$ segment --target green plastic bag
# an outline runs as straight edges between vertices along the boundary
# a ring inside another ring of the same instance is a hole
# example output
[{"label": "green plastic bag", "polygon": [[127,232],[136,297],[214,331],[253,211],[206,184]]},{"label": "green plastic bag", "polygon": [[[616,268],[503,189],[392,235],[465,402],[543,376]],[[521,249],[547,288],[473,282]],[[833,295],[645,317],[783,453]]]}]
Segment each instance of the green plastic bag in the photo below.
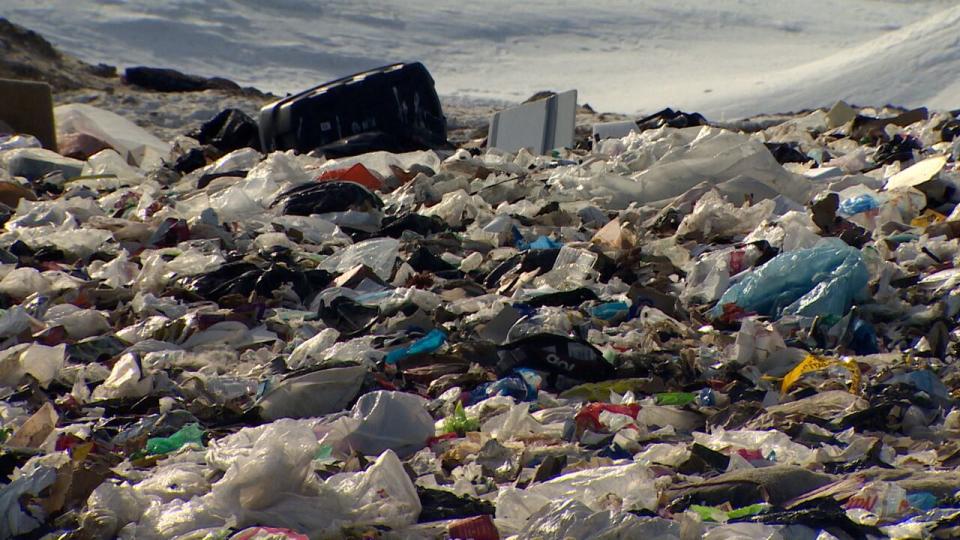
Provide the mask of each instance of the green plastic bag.
[{"label": "green plastic bag", "polygon": [[145,450],[148,455],[166,454],[175,451],[188,444],[193,443],[203,446],[202,438],[205,432],[195,423],[185,426],[169,437],[151,438],[147,441]]},{"label": "green plastic bag", "polygon": [[696,394],[688,392],[668,392],[655,394],[656,405],[667,405],[680,406],[687,405],[694,402],[696,399]]},{"label": "green plastic bag", "polygon": [[699,515],[703,521],[709,521],[721,523],[725,523],[730,520],[739,519],[763,513],[769,510],[771,505],[764,503],[755,504],[732,510],[726,511],[716,507],[697,505],[692,505],[688,508]]},{"label": "green plastic bag", "polygon": [[479,421],[476,419],[471,419],[467,417],[465,411],[461,402],[458,402],[453,414],[445,419],[443,426],[444,433],[456,433],[462,437],[466,432],[479,430]]}]

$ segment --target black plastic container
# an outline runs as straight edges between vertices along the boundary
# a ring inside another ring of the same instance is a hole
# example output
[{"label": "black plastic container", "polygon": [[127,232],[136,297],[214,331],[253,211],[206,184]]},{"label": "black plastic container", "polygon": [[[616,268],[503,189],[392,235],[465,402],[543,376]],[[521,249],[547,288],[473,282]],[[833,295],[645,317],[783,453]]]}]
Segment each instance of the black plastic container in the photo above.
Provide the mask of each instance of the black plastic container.
[{"label": "black plastic container", "polygon": [[423,64],[416,62],[394,64],[335,80],[267,105],[260,110],[260,137],[264,151],[294,149],[303,152],[330,147],[335,154],[346,148],[349,153],[363,141],[375,141],[376,149],[395,151],[408,151],[446,146],[446,121],[430,74]]}]

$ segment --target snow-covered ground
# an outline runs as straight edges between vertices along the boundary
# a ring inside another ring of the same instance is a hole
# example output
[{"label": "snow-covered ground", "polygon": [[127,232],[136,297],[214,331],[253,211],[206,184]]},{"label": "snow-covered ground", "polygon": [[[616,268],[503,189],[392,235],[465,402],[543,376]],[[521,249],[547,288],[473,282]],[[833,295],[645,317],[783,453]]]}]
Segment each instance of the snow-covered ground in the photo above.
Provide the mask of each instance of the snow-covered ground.
[{"label": "snow-covered ground", "polygon": [[679,0],[664,2],[657,0],[481,0],[475,3],[432,0],[59,0],[0,0],[0,15],[38,31],[57,45],[91,62],[172,67],[207,76],[218,75],[278,93],[293,91],[360,70],[400,60],[423,60],[431,70],[443,95],[472,99],[520,101],[537,90],[578,88],[581,101],[602,110],[630,113],[669,106],[700,111],[716,119],[829,105],[840,97],[860,104],[926,105],[943,108],[960,107],[960,6],[956,0]]}]

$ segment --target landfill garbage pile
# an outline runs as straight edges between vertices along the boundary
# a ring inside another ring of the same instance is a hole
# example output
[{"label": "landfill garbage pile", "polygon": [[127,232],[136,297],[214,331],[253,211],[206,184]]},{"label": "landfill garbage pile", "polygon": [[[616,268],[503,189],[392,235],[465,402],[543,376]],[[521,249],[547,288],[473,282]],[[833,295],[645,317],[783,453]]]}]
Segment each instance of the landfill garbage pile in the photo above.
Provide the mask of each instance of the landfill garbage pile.
[{"label": "landfill garbage pile", "polygon": [[957,368],[960,301],[960,121],[958,113],[855,108],[840,103],[751,132],[718,127],[699,115],[667,110],[626,128],[626,135],[538,155],[480,147],[361,154],[333,159],[316,152],[262,152],[253,118],[232,108],[166,142],[111,111],[79,103],[55,107],[60,154],[25,134],[0,135],[0,538],[147,539],[385,538],[563,539],[570,538],[778,539],[953,538],[960,534],[960,372]]}]

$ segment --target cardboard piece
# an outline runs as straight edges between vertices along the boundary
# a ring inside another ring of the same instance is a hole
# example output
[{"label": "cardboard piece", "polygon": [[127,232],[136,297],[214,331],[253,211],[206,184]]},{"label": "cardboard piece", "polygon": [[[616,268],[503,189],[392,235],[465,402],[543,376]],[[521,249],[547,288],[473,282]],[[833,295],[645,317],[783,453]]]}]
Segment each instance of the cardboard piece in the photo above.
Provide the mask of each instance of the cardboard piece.
[{"label": "cardboard piece", "polygon": [[0,121],[8,125],[17,133],[29,134],[37,138],[45,149],[56,151],[57,145],[54,121],[52,93],[50,85],[44,82],[0,79]]},{"label": "cardboard piece", "polygon": [[884,189],[888,191],[892,190],[909,188],[918,186],[933,179],[946,165],[948,158],[947,156],[938,156],[923,160],[903,170],[887,179]]},{"label": "cardboard piece", "polygon": [[843,125],[855,119],[857,115],[857,111],[845,102],[841,100],[836,102],[832,108],[827,113],[827,126],[832,129]]},{"label": "cardboard piece", "polygon": [[526,148],[536,154],[544,154],[554,148],[573,147],[577,97],[577,90],[570,90],[547,98],[495,113],[491,119],[488,135],[488,147],[514,152],[522,148]]},{"label": "cardboard piece", "polygon": [[622,138],[628,135],[633,131],[640,131],[635,121],[629,120],[627,121],[620,121],[597,123],[593,124],[592,131],[592,137],[595,143],[605,139],[616,138]]}]

